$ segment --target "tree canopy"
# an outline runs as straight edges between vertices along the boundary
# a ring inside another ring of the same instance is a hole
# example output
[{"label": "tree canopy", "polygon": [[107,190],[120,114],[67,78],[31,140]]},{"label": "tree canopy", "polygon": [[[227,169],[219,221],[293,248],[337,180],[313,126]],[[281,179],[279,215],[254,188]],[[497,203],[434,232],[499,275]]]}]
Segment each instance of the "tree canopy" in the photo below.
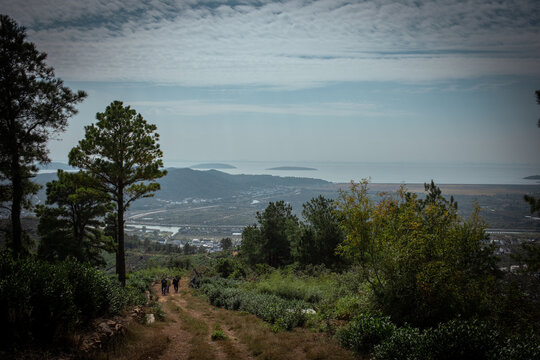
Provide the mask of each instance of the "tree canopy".
[{"label": "tree canopy", "polygon": [[117,272],[121,283],[125,285],[124,228],[124,214],[130,203],[140,198],[153,196],[154,192],[160,189],[160,184],[151,181],[166,175],[166,171],[161,169],[163,165],[162,159],[163,154],[158,143],[159,139],[156,126],[147,122],[142,116],[128,106],[124,106],[121,101],[114,101],[107,107],[103,113],[97,113],[96,118],[97,122],[85,127],[85,137],[69,152],[69,164],[83,169],[96,179],[94,186],[96,190],[109,194],[116,205],[117,221]]},{"label": "tree canopy", "polygon": [[396,321],[428,326],[460,315],[464,317],[472,316],[486,309],[487,295],[493,286],[498,271],[492,249],[485,240],[484,224],[478,215],[478,207],[469,219],[461,219],[453,202],[445,199],[440,193],[440,189],[433,184],[425,186],[429,192],[424,201],[409,192],[403,187],[394,195],[382,193],[377,203],[368,196],[368,185],[365,181],[359,184],[353,184],[348,192],[342,192],[339,200],[340,220],[346,236],[338,248],[342,254],[358,264],[362,270],[362,275],[370,284],[380,307]]},{"label": "tree canopy", "polygon": [[26,30],[6,15],[0,15],[0,182],[2,182],[0,200],[10,203],[9,208],[11,219],[11,247],[15,256],[23,254],[25,250],[23,246],[23,234],[20,219],[23,206],[30,206],[25,196],[37,192],[37,186],[29,180],[37,173],[36,163],[49,163],[47,142],[54,134],[65,130],[68,118],[77,113],[75,105],[87,96],[83,91],[73,92],[63,84],[62,80],[55,78],[54,69],[45,63],[46,54],[38,51],[33,43],[26,41]]},{"label": "tree canopy", "polygon": [[98,266],[104,262],[101,254],[101,250],[114,251],[111,239],[104,236],[101,230],[103,223],[100,219],[111,209],[109,195],[95,190],[91,184],[96,180],[83,172],[71,173],[58,170],[58,180],[47,183],[47,205],[54,205],[50,206],[40,205],[37,209],[37,214],[39,218],[38,232],[42,238],[37,253],[42,257],[49,260],[63,260],[69,257],[73,257],[82,262],[87,262]]},{"label": "tree canopy", "polygon": [[243,255],[250,264],[264,263],[274,267],[292,263],[291,243],[298,232],[298,220],[296,216],[292,214],[292,210],[291,206],[283,201],[277,202],[270,202],[266,209],[262,213],[257,212],[256,216],[258,224],[246,227],[243,232],[242,239],[241,251]]},{"label": "tree canopy", "polygon": [[305,221],[300,226],[301,230],[299,236],[295,239],[294,246],[294,258],[304,265],[310,264],[315,265],[323,264],[327,266],[334,266],[340,263],[342,259],[336,254],[336,249],[338,245],[343,239],[343,233],[339,224],[338,213],[335,205],[334,200],[326,198],[322,196],[318,196],[303,204],[303,209],[302,214]]}]

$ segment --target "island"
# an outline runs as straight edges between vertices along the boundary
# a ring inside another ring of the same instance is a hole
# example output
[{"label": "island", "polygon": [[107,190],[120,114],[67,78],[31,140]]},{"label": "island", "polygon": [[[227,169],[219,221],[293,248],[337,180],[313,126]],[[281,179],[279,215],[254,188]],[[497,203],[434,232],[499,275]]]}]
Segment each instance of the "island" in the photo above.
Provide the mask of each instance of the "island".
[{"label": "island", "polygon": [[540,175],[534,175],[530,176],[524,177],[524,179],[529,180],[540,180]]},{"label": "island", "polygon": [[191,166],[190,167],[190,168],[197,169],[236,169],[236,167],[228,164],[218,163],[201,163],[203,164],[198,164]]},{"label": "island", "polygon": [[266,170],[274,170],[293,171],[315,171],[319,169],[306,167],[288,166],[283,166],[281,167],[277,167],[265,169]]}]

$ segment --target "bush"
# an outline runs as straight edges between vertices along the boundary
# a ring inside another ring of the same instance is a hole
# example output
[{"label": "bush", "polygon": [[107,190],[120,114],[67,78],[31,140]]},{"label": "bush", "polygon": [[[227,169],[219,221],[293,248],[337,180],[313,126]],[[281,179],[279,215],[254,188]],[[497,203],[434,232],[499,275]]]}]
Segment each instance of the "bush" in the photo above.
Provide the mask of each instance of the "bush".
[{"label": "bush", "polygon": [[350,294],[352,295],[347,295],[340,298],[336,301],[334,310],[334,314],[337,319],[349,320],[353,318],[357,315],[370,308],[369,302],[366,298],[365,294]]},{"label": "bush", "polygon": [[69,260],[52,264],[33,258],[14,260],[8,253],[0,254],[0,323],[11,331],[1,338],[0,346],[14,346],[31,343],[50,344],[58,341],[75,328],[84,326],[94,317],[117,313],[125,304],[122,288],[101,271],[73,260]]},{"label": "bush", "polygon": [[211,335],[211,340],[215,341],[218,340],[223,340],[227,339],[227,337],[223,330],[214,330],[212,334]]},{"label": "bush", "polygon": [[405,327],[396,329],[388,339],[374,348],[374,360],[386,360],[399,359],[410,360],[433,359],[480,359],[492,360],[503,359],[511,360],[518,359],[537,359],[540,355],[540,347],[537,339],[532,333],[524,336],[515,336],[507,339],[503,338],[497,329],[492,327],[488,324],[477,321],[454,320],[441,324],[435,328],[428,328],[421,332],[417,328]]},{"label": "bush", "polygon": [[492,352],[491,356],[493,360],[498,359],[512,360],[535,359],[540,359],[540,345],[537,337],[532,332],[528,334],[512,337],[507,339],[497,348]]},{"label": "bush", "polygon": [[215,268],[218,275],[224,278],[232,278],[236,279],[243,278],[247,275],[246,274],[245,270],[242,264],[238,261],[226,258],[220,258],[216,263]]},{"label": "bush", "polygon": [[221,328],[219,324],[217,324],[214,326],[214,330],[212,334],[211,335],[211,340],[215,341],[218,340],[223,340],[227,339],[227,335],[225,333]]},{"label": "bush", "polygon": [[374,347],[374,360],[399,360],[403,359],[416,360],[423,360],[418,357],[417,350],[423,345],[423,336],[419,329],[407,326],[395,330],[392,335],[383,342]]},{"label": "bush", "polygon": [[275,329],[280,329],[289,330],[297,326],[303,325],[306,321],[306,317],[303,310],[310,306],[302,301],[284,299],[278,296],[269,294],[261,294],[254,291],[247,290],[239,287],[239,282],[220,278],[204,278],[201,282],[200,291],[204,293],[212,305],[225,308],[231,310],[239,310],[248,312],[257,316],[265,321],[275,325]]},{"label": "bush", "polygon": [[336,335],[342,345],[355,351],[360,352],[371,353],[374,347],[390,337],[396,329],[395,325],[390,321],[389,317],[370,315],[372,314],[364,314],[355,318],[346,326],[339,329]]},{"label": "bush", "polygon": [[448,322],[440,324],[435,328],[426,331],[424,338],[424,343],[421,348],[423,352],[422,357],[430,357],[436,359],[488,359],[490,351],[498,346],[500,336],[497,330],[484,323],[477,321],[452,320]]}]

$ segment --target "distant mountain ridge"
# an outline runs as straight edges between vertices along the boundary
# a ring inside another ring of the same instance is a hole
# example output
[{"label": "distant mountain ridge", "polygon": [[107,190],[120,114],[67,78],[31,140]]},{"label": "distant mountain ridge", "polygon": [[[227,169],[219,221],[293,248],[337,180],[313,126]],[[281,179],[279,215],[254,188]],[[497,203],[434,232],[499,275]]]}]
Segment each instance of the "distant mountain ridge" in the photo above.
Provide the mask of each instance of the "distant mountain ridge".
[{"label": "distant mountain ridge", "polygon": [[236,169],[236,167],[232,165],[228,164],[220,163],[202,163],[200,164],[193,165],[188,168],[195,169],[217,169],[215,170],[224,169]]},{"label": "distant mountain ridge", "polygon": [[[268,175],[232,175],[216,170],[196,170],[189,168],[167,168],[168,174],[157,181],[161,186],[161,190],[156,193],[155,197],[161,199],[173,201],[181,201],[187,198],[202,198],[206,199],[231,197],[247,191],[272,188],[277,186],[294,187],[299,187],[318,186],[331,184],[330,182],[319,179],[291,177],[284,177]],[[35,181],[43,186],[48,182],[57,179],[56,173],[43,173],[36,176]],[[41,190],[38,196],[43,203],[46,199],[44,189]]]}]

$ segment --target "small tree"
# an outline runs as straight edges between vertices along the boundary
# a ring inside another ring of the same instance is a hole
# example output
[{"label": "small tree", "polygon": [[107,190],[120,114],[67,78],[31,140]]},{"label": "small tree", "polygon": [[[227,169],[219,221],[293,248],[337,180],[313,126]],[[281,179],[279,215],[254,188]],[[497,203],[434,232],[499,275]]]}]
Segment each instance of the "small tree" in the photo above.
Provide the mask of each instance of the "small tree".
[{"label": "small tree", "polygon": [[42,205],[37,208],[37,214],[39,218],[38,232],[41,236],[41,241],[38,250],[40,256],[49,260],[62,260],[70,256],[80,261],[98,265],[103,264],[103,259],[101,255],[101,250],[114,251],[112,239],[105,236],[99,228],[104,224],[100,220],[110,209],[110,199],[107,194],[97,192],[92,184],[96,180],[83,172],[71,173],[58,170],[58,180],[47,183],[47,205],[55,206],[46,206]]},{"label": "small tree", "polygon": [[303,210],[302,214],[306,222],[301,225],[301,233],[294,244],[295,251],[294,255],[296,260],[303,264],[324,264],[328,266],[334,266],[340,262],[340,258],[336,253],[336,249],[338,245],[343,239],[343,233],[339,224],[338,214],[333,200],[322,196],[318,196],[303,204]]},{"label": "small tree", "polygon": [[159,169],[163,167],[162,159],[163,154],[158,143],[159,137],[156,126],[145,121],[142,116],[128,106],[124,107],[122,102],[114,101],[106,108],[105,112],[96,114],[97,123],[85,127],[85,138],[79,141],[79,145],[72,149],[69,155],[69,164],[85,170],[96,179],[95,189],[110,195],[116,205],[117,221],[117,271],[120,281],[124,286],[126,277],[124,244],[124,213],[131,203],[140,198],[153,196],[154,192],[160,189],[160,184],[151,181],[166,175],[167,171]]},{"label": "small tree", "polygon": [[423,326],[430,326],[457,316],[468,317],[485,314],[490,306],[488,299],[495,284],[498,271],[493,250],[485,241],[484,224],[479,217],[477,208],[469,219],[461,220],[454,203],[443,198],[438,187],[427,185],[427,200],[422,200],[402,187],[394,196],[382,193],[378,204],[370,198],[367,191],[367,182],[360,184],[353,184],[349,192],[342,192],[339,202],[340,220],[346,236],[339,248],[341,253],[357,263],[363,271],[364,278],[372,287],[376,301],[380,308],[395,321],[412,323]]},{"label": "small tree", "polygon": [[228,237],[226,238],[221,239],[220,243],[223,250],[226,251],[230,250],[232,247],[232,239]]},{"label": "small tree", "polygon": [[245,228],[243,232],[241,250],[245,258],[253,265],[260,263],[264,263],[274,267],[288,264],[292,262],[291,247],[291,243],[293,238],[298,235],[299,227],[297,216],[293,215],[291,206],[283,201],[271,202],[263,212],[256,215],[259,226],[255,225]]},{"label": "small tree", "polygon": [[74,94],[69,88],[65,87],[60,79],[55,78],[54,70],[45,63],[46,54],[38,51],[33,43],[27,42],[25,29],[19,26],[8,16],[0,14],[0,181],[2,185],[0,189],[0,200],[10,202],[11,226],[11,245],[14,255],[18,256],[24,253],[22,228],[20,219],[22,208],[31,204],[25,199],[27,195],[37,192],[38,187],[29,180],[38,172],[35,163],[45,163],[50,162],[46,145],[52,135],[65,130],[68,118],[77,113],[74,105],[83,100],[87,96],[82,90]]}]

